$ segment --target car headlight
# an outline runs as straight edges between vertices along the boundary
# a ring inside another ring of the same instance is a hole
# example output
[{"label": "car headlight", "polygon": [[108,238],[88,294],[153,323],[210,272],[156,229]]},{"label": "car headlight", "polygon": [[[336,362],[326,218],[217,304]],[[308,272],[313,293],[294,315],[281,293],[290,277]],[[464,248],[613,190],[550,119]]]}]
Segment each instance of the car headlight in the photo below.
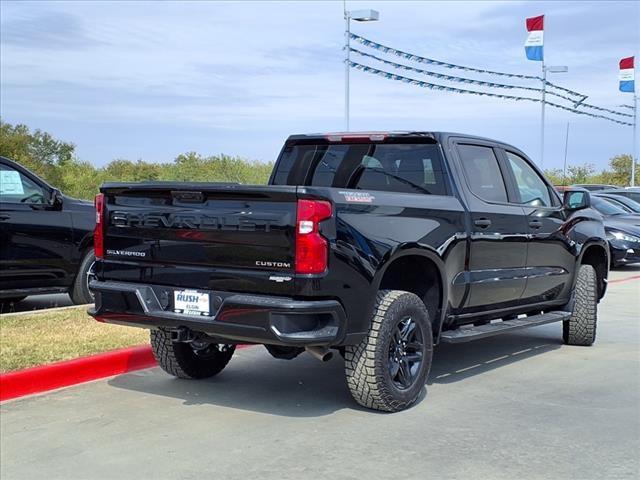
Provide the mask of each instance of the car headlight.
[{"label": "car headlight", "polygon": [[635,236],[621,231],[615,230],[607,230],[607,238],[610,240],[617,240],[631,242],[640,242],[640,237]]}]

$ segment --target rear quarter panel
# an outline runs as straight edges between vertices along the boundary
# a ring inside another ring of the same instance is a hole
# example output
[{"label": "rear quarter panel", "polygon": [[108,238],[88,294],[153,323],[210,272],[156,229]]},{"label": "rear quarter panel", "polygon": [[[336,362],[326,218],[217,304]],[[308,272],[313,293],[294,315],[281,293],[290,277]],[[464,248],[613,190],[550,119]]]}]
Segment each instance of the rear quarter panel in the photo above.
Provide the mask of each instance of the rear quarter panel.
[{"label": "rear quarter panel", "polygon": [[[408,253],[439,259],[440,266],[443,270],[445,285],[451,285],[453,279],[465,266],[467,236],[464,223],[465,212],[457,197],[356,190],[305,187],[300,190],[301,196],[330,197],[334,205],[335,223],[329,221],[321,233],[329,239],[331,252],[328,271],[325,276],[312,278],[296,278],[296,294],[303,296],[327,296],[342,299],[349,320],[351,332],[367,332],[377,290],[385,270],[395,259]],[[457,306],[463,301],[465,292],[464,286],[450,288],[447,296],[450,304]]]}]

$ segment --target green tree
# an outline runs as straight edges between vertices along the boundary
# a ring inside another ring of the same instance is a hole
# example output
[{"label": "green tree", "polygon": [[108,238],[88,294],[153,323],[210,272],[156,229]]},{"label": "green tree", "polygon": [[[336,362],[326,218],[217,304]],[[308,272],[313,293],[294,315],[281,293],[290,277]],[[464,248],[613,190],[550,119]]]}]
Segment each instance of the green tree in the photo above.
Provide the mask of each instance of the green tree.
[{"label": "green tree", "polygon": [[37,130],[31,132],[27,126],[22,124],[12,125],[0,120],[0,155],[10,158],[22,164],[49,182],[57,186],[61,184],[62,171],[75,161],[75,146],[71,143],[57,140],[48,133]]},{"label": "green tree", "polygon": [[565,184],[566,180],[564,178],[562,169],[548,169],[544,170],[544,174],[550,182],[554,185],[561,185]]},{"label": "green tree", "polygon": [[595,171],[594,165],[592,164],[586,163],[582,165],[575,165],[567,167],[567,177],[571,184],[579,184],[588,183],[590,179]]},{"label": "green tree", "polygon": [[172,163],[156,163],[139,160],[115,159],[103,167],[97,168],[88,162],[79,160],[75,155],[75,145],[59,140],[40,130],[30,131],[26,125],[13,125],[0,121],[0,154],[18,162],[70,196],[81,198],[90,199],[97,193],[101,184],[105,182],[135,182],[161,180],[216,182],[232,182],[248,184],[266,184],[274,163],[264,163],[221,154],[208,157],[204,157],[194,151],[179,155]]},{"label": "green tree", "polygon": [[[609,170],[603,170],[599,176],[602,183],[611,184],[621,186],[626,186],[630,185],[631,177],[632,156],[629,154],[619,154],[610,159],[609,164]],[[640,164],[636,161],[636,177],[637,179],[640,168]]]}]

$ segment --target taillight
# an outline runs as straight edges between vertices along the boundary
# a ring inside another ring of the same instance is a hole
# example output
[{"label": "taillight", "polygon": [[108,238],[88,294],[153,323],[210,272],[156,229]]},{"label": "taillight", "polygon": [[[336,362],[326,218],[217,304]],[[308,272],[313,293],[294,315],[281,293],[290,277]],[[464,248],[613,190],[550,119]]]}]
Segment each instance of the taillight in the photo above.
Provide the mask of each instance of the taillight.
[{"label": "taillight", "polygon": [[327,269],[328,263],[328,242],[319,232],[319,223],[324,220],[331,217],[332,213],[332,208],[331,203],[327,201],[311,200],[298,200],[297,207],[295,269],[296,273],[305,274],[317,274],[322,273]]},{"label": "taillight", "polygon": [[102,259],[104,256],[104,225],[105,221],[104,216],[104,194],[100,193],[96,195],[94,203],[96,215],[94,233],[94,254],[97,259]]}]

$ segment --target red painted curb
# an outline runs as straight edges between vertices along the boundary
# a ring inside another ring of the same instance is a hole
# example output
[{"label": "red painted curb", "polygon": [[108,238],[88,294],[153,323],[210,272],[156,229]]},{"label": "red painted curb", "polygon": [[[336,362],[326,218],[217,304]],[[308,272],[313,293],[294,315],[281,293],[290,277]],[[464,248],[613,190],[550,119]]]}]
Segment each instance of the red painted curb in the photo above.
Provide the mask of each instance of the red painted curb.
[{"label": "red painted curb", "polygon": [[71,360],[58,362],[8,373],[0,374],[0,401],[7,400],[31,394],[44,392],[101,378],[117,375],[136,370],[152,367],[157,365],[149,345],[121,349]]},{"label": "red painted curb", "polygon": [[632,276],[620,279],[610,280],[609,279],[608,283],[620,283],[632,280],[639,279],[640,279],[640,275],[635,275],[633,276]]},{"label": "red painted curb", "polygon": [[[65,361],[58,362],[16,371],[0,374],[0,401],[12,399],[32,394],[39,393],[70,386],[102,378],[118,375],[133,371],[158,366],[149,345],[142,345],[107,352]],[[252,346],[245,344],[236,345],[236,350]]]}]

